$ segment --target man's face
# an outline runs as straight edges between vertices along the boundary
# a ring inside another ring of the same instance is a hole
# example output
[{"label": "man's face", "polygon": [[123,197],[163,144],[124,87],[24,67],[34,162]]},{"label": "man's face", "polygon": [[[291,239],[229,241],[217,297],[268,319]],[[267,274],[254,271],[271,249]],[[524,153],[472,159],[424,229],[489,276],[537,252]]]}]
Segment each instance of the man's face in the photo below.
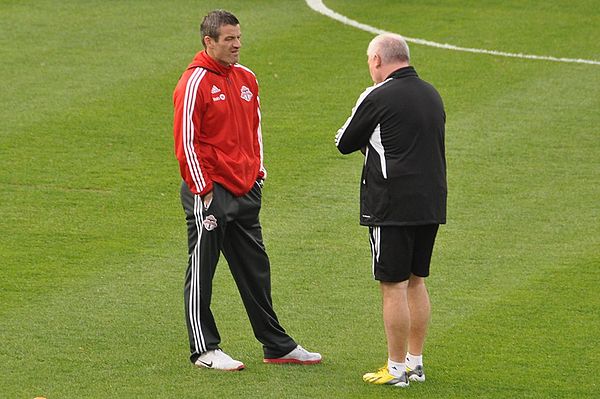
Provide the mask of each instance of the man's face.
[{"label": "man's face", "polygon": [[210,56],[223,65],[228,66],[237,63],[239,60],[239,54],[241,46],[241,31],[239,25],[222,25],[219,30],[220,33],[217,41],[207,36],[205,37],[206,49],[209,56]]}]

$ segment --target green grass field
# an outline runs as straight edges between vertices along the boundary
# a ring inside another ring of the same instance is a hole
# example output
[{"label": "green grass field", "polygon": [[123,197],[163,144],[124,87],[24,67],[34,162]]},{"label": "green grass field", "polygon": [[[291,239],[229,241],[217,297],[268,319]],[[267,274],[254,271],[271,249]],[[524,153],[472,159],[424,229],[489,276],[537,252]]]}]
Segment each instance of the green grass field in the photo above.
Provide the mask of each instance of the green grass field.
[{"label": "green grass field", "polygon": [[[600,66],[496,57],[411,45],[412,62],[422,77],[436,86],[446,102],[449,193],[448,224],[440,230],[429,282],[433,311],[425,358],[427,382],[403,390],[365,385],[360,376],[384,364],[386,357],[378,287],[371,277],[367,229],[358,225],[358,195],[361,155],[341,157],[332,141],[358,96],[370,82],[364,53],[372,35],[314,13],[303,1],[47,1],[2,0],[0,8],[0,398],[322,398],[600,398],[600,293]],[[262,219],[265,240],[272,262],[273,298],[282,325],[306,348],[322,352],[324,363],[311,367],[263,365],[261,345],[255,340],[225,262],[216,273],[213,307],[226,351],[246,363],[247,370],[237,374],[195,369],[188,361],[182,290],[187,254],[184,218],[178,198],[179,174],[172,148],[172,91],[180,75],[200,46],[197,31],[201,17],[217,6],[232,11],[241,19],[244,45],[241,62],[255,70],[260,82],[266,164],[270,176],[265,186]],[[325,5],[360,22],[413,37],[462,46],[521,53],[600,60],[600,12],[595,1],[363,1],[327,0]]]}]

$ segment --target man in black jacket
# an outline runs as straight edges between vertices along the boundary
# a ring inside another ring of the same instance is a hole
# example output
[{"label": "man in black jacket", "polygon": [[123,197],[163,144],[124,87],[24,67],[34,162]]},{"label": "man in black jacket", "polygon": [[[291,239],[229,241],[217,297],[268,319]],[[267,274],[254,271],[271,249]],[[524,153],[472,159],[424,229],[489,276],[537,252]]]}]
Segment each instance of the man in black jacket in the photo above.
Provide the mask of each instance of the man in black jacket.
[{"label": "man in black jacket", "polygon": [[419,78],[414,68],[409,65],[409,50],[404,38],[394,34],[382,34],[372,39],[367,51],[369,70],[375,84],[361,94],[349,118],[336,135],[336,146],[344,155],[361,149],[366,157],[362,171],[360,197],[360,224],[369,226],[374,278],[379,281],[383,300],[383,317],[388,349],[388,363],[378,371],[365,374],[362,380],[376,384],[387,384],[404,387],[409,385],[409,381],[424,381],[422,352],[430,316],[430,302],[424,279],[429,275],[430,261],[439,224],[446,223],[446,203],[447,191],[444,135],[445,131],[445,113],[442,99],[434,87]]}]

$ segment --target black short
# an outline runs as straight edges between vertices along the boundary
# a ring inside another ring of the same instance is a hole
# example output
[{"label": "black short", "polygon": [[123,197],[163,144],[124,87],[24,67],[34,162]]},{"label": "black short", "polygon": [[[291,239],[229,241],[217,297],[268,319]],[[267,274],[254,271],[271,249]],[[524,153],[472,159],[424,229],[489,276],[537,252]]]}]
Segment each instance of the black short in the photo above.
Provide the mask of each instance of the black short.
[{"label": "black short", "polygon": [[376,280],[387,282],[399,282],[408,280],[411,274],[422,277],[429,276],[430,261],[439,225],[404,226],[369,226],[371,244],[373,275]]}]

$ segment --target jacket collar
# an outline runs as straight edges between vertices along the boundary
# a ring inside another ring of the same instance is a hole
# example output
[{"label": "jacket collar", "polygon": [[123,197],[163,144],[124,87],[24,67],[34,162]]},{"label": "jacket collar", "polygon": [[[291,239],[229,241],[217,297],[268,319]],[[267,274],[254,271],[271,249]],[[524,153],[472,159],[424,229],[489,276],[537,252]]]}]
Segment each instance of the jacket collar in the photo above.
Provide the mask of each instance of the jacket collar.
[{"label": "jacket collar", "polygon": [[407,66],[399,69],[398,69],[390,74],[386,79],[386,80],[391,78],[396,79],[398,79],[408,77],[418,77],[418,75],[416,71],[413,66]]},{"label": "jacket collar", "polygon": [[213,72],[220,75],[227,75],[232,71],[232,66],[225,66],[221,64],[208,55],[205,50],[203,50],[195,55],[193,60],[188,67],[188,69],[199,67],[204,68]]}]

